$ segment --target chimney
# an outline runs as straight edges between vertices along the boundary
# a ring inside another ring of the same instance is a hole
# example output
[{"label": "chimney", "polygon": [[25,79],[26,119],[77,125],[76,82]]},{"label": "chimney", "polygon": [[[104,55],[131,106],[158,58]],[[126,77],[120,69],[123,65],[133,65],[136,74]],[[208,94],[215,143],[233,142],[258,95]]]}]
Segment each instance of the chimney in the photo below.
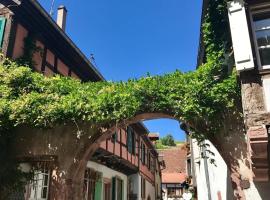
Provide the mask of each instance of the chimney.
[{"label": "chimney", "polygon": [[57,18],[57,23],[60,28],[64,31],[65,31],[66,26],[66,22],[67,10],[65,6],[62,5],[58,7]]}]

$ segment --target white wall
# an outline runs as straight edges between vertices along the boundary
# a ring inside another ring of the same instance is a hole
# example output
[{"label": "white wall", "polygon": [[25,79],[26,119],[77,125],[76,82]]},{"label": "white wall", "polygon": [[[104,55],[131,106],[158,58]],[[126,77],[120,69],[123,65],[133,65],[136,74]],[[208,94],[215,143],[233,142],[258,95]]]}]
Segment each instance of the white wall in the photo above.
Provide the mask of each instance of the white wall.
[{"label": "white wall", "polygon": [[267,112],[270,112],[270,77],[268,76],[264,76],[263,78],[263,82],[264,96],[264,100],[266,101],[264,101],[266,106]]},{"label": "white wall", "polygon": [[[99,172],[103,172],[102,173],[103,178],[106,178],[111,179],[116,176],[123,180],[125,188],[124,186],[123,190],[124,188],[124,200],[127,200],[127,176],[124,174],[117,171],[111,169],[106,166],[96,163],[92,161],[88,161],[87,166],[89,168],[91,168]],[[103,199],[103,192],[101,196],[102,198],[100,199]],[[102,192],[103,190],[103,184],[102,185]],[[102,182],[103,183],[103,179]]]},{"label": "white wall", "polygon": [[[153,185],[145,179],[145,186],[146,184],[145,193],[145,200],[147,200],[147,197],[150,196],[151,200],[155,200],[155,186]],[[142,200],[141,195],[141,176],[140,174],[136,174],[138,178],[137,181],[138,179],[138,200]]]},{"label": "white wall", "polygon": [[154,186],[149,182],[146,180],[146,194],[145,198],[147,199],[149,195],[150,196],[151,200],[155,200],[155,186]]},{"label": "white wall", "polygon": [[131,184],[131,189],[133,193],[133,194],[137,194],[137,197],[140,197],[141,191],[140,181],[140,177],[139,174],[132,174],[134,175],[130,175],[128,178]]},{"label": "white wall", "polygon": [[[225,162],[217,150],[211,142],[207,140],[206,143],[211,146],[206,148],[215,154],[214,156],[208,153],[207,156],[215,160],[215,164],[211,164],[209,158],[205,164],[205,160],[201,155],[201,149],[197,144],[196,140],[192,139],[191,141],[192,155],[192,162],[194,162],[194,174],[196,177],[197,190],[198,194],[198,199],[206,200],[211,198],[213,200],[218,200],[218,194],[219,192],[223,200],[228,200],[232,199],[233,189],[232,191],[231,185],[230,174],[228,170],[227,166]],[[208,171],[210,193],[211,197],[209,198],[207,183],[207,169]]]}]

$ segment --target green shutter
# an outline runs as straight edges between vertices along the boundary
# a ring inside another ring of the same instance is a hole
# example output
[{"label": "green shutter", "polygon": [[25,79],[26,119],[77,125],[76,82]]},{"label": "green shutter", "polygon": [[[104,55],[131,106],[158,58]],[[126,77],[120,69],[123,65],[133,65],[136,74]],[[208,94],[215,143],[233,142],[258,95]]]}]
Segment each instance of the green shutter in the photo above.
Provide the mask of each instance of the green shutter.
[{"label": "green shutter", "polygon": [[116,179],[114,176],[112,179],[112,200],[115,200],[116,198]]},{"label": "green shutter", "polygon": [[93,199],[97,200],[101,200],[102,188],[102,178],[101,178],[96,182],[95,187],[95,198]]},{"label": "green shutter", "polygon": [[128,152],[132,153],[132,134],[131,129],[129,126],[127,129],[127,144]]},{"label": "green shutter", "polygon": [[121,180],[122,190],[122,200],[124,200],[124,182],[125,181]]},{"label": "green shutter", "polygon": [[2,17],[0,17],[0,47],[2,48],[3,41],[4,37],[4,32],[6,21],[6,19]]}]

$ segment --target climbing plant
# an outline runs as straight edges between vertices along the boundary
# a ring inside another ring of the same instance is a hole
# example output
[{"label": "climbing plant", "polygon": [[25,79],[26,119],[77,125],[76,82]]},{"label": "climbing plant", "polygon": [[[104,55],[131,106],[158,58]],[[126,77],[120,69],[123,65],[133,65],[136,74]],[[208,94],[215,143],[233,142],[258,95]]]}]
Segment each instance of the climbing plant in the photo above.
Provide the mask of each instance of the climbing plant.
[{"label": "climbing plant", "polygon": [[[210,1],[202,27],[202,35],[205,52],[203,62],[197,70],[185,73],[179,71],[161,76],[149,76],[138,79],[131,79],[126,82],[111,82],[83,83],[74,79],[57,75],[53,77],[46,77],[33,71],[29,68],[4,58],[0,64],[0,124],[1,140],[5,145],[13,138],[9,136],[11,128],[22,125],[26,125],[34,127],[49,128],[57,124],[67,123],[71,121],[82,121],[101,126],[110,126],[141,113],[165,113],[185,122],[191,126],[195,138],[206,138],[218,133],[223,124],[226,113],[236,113],[240,94],[236,72],[228,73],[226,56],[229,52],[231,47],[227,17],[226,1],[222,0]],[[1,172],[0,179],[0,185],[5,183]],[[0,159],[5,158],[4,153]]]}]

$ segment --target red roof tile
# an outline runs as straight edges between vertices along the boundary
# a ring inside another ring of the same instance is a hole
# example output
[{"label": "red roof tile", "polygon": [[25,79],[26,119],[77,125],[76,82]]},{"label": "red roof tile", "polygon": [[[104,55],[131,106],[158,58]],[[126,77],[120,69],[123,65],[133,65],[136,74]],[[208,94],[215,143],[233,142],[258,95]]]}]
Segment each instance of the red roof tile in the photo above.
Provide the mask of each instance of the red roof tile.
[{"label": "red roof tile", "polygon": [[162,150],[158,150],[159,154],[159,156],[162,156],[164,161],[165,161],[166,168],[163,170],[162,169],[162,173],[186,173],[186,167],[187,151],[185,147],[183,146],[178,146],[173,148]]},{"label": "red roof tile", "polygon": [[183,183],[186,179],[186,174],[184,173],[162,173],[162,183]]}]

